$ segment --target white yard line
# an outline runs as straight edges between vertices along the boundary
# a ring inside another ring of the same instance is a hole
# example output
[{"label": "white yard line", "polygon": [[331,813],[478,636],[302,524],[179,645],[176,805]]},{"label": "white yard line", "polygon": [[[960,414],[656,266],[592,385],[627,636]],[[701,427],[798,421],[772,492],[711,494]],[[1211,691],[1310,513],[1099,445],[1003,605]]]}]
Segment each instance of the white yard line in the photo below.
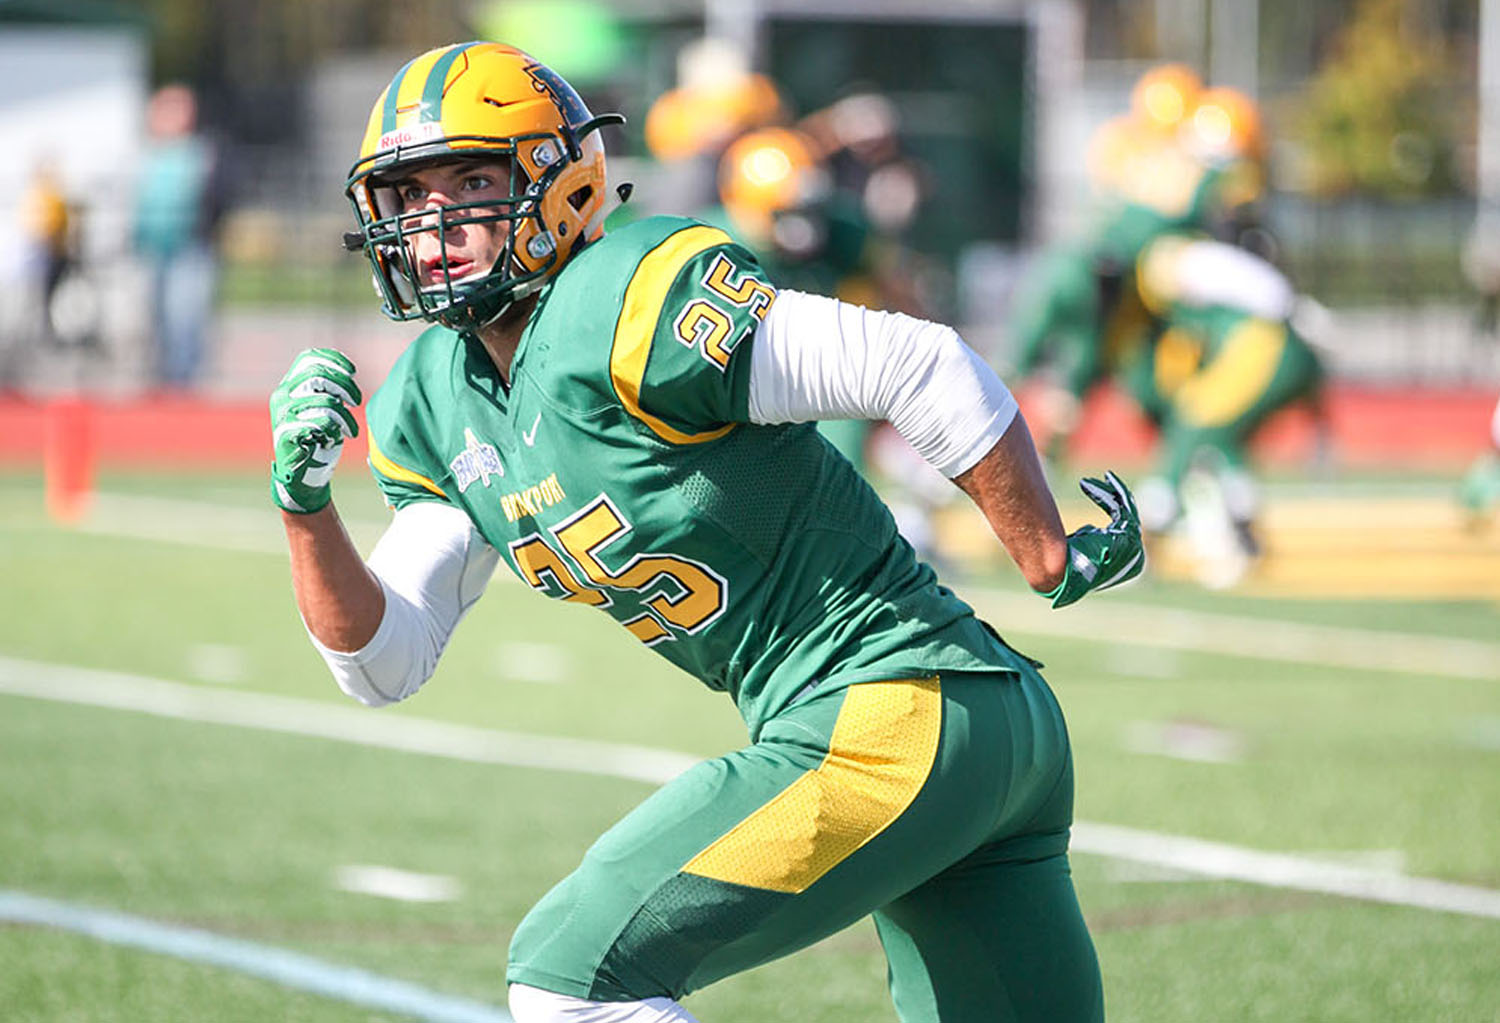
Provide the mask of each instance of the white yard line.
[{"label": "white yard line", "polygon": [[354,703],[339,704],[252,692],[202,687],[133,675],[0,657],[0,693],[148,713],[156,716],[247,727],[472,762],[587,773],[657,784],[670,780],[699,759],[689,755],[636,746],[490,730],[357,707]]},{"label": "white yard line", "polygon": [[[257,507],[146,495],[99,492],[92,495],[89,513],[75,528],[86,533],[252,553],[285,554],[286,546],[279,514],[268,499],[264,507]],[[372,542],[384,530],[386,522],[366,519],[345,520],[355,538]]]},{"label": "white yard line", "polygon": [[107,910],[35,896],[24,892],[0,890],[0,921],[68,930],[105,942],[143,949],[150,952],[236,971],[291,988],[375,1010],[396,1013],[438,1023],[515,1023],[509,1012],[478,1002],[442,994],[419,986],[352,967],[330,963],[292,951]]},{"label": "white yard line", "polygon": [[[1353,670],[1500,681],[1500,644],[1450,637],[1322,625],[1134,604],[1114,593],[1056,612],[1044,601],[1030,595],[975,585],[960,585],[955,588],[1004,634],[1055,636],[1082,643],[1125,644]],[[275,511],[197,501],[111,493],[96,494],[93,512],[80,528],[87,532],[235,550],[285,554],[285,543]],[[365,548],[384,530],[384,522],[362,519],[351,522],[350,530]],[[495,582],[514,581],[508,572],[496,572]]]},{"label": "white yard line", "polygon": [[1495,919],[1500,919],[1500,891],[1372,869],[1256,850],[1197,839],[1078,820],[1074,825],[1071,844],[1073,850],[1210,877]]},{"label": "white yard line", "polygon": [[1065,638],[1073,642],[1125,644],[1363,671],[1500,681],[1500,644],[1460,638],[1304,623],[1278,619],[1228,615],[1131,603],[1110,593],[1056,612],[1044,601],[1029,595],[981,587],[955,586],[957,591],[1002,632]]},{"label": "white yard line", "polygon": [[[288,697],[207,688],[130,675],[0,657],[0,693],[300,735],[466,761],[588,773],[659,784],[675,776],[699,758],[676,752],[571,739],[522,735]],[[1500,920],[1500,891],[1358,868],[1173,835],[1080,821],[1074,825],[1073,850],[1185,871],[1193,874],[1362,899]]]},{"label": "white yard line", "polygon": [[452,876],[410,871],[380,865],[348,864],[339,867],[335,872],[335,885],[342,890],[400,901],[422,903],[447,902],[457,899],[461,891],[460,883]]}]

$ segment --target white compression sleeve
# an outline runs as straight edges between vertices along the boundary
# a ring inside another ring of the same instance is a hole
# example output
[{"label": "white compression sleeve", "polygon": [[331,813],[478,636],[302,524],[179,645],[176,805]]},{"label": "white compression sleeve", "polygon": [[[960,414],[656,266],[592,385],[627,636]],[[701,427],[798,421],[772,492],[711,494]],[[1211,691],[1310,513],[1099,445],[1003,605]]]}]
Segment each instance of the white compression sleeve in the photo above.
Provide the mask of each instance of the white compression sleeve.
[{"label": "white compression sleeve", "polygon": [[1291,315],[1296,296],[1289,279],[1267,261],[1236,246],[1209,240],[1196,240],[1186,244],[1175,256],[1174,264],[1178,269],[1181,301],[1195,305],[1224,305],[1264,319],[1279,321]]},{"label": "white compression sleeve", "polygon": [[886,419],[929,462],[950,479],[966,471],[994,446],[1017,414],[1017,403],[1008,388],[952,328],[901,314],[869,310],[834,299],[781,290],[757,330],[753,345],[748,413],[752,422],[764,424],[834,419]]},{"label": "white compression sleeve", "polygon": [[498,551],[482,539],[465,513],[449,505],[426,501],[410,504],[395,513],[391,523],[367,561],[385,593],[385,611],[376,633],[362,649],[351,652],[333,651],[311,637],[343,691],[368,706],[378,706],[402,700],[416,691],[431,675],[454,628],[484,590],[498,562]]}]

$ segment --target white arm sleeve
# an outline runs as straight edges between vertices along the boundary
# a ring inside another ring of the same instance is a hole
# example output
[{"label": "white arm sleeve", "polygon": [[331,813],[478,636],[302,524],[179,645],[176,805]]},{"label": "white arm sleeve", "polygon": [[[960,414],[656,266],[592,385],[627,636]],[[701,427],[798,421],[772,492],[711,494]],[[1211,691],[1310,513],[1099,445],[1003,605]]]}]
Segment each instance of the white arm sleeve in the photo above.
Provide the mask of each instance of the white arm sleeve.
[{"label": "white arm sleeve", "polygon": [[498,562],[498,551],[483,540],[465,513],[450,505],[426,501],[410,504],[396,512],[391,523],[367,561],[385,593],[385,611],[375,634],[362,649],[348,653],[329,649],[308,633],[343,691],[365,705],[379,706],[402,700],[414,693],[432,674],[454,628],[482,594]]},{"label": "white arm sleeve", "polygon": [[1279,321],[1291,315],[1296,295],[1288,279],[1270,263],[1239,247],[1216,241],[1199,240],[1185,244],[1175,257],[1181,301],[1199,306],[1222,305],[1265,319]]},{"label": "white arm sleeve", "polygon": [[749,420],[764,424],[836,419],[885,419],[933,466],[950,479],[966,471],[994,446],[1017,414],[1017,404],[1009,389],[952,328],[896,313],[873,311],[830,298],[782,290],[754,335],[749,393]]}]

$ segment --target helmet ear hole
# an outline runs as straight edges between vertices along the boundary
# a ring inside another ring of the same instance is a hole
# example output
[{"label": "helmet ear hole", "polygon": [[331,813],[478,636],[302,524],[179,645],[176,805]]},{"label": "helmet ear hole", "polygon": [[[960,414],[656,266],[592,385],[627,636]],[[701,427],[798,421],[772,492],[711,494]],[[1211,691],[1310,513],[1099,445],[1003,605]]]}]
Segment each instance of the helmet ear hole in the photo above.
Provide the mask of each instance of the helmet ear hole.
[{"label": "helmet ear hole", "polygon": [[592,196],[594,191],[592,185],[586,185],[567,195],[567,203],[576,211],[581,211]]}]

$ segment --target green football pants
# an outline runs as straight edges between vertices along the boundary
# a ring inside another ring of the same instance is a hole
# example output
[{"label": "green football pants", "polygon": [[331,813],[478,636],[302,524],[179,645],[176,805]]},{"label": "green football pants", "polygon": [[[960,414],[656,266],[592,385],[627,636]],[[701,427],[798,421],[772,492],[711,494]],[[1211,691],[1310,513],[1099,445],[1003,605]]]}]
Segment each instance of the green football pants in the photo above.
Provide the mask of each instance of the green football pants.
[{"label": "green football pants", "polygon": [[1067,858],[1073,778],[1065,725],[1056,701],[1041,676],[1025,664],[1018,672],[862,683],[806,698],[766,724],[756,744],[698,765],[662,788],[597,840],[577,870],[546,895],[521,924],[512,942],[508,980],[603,1002],[673,997],[803,948],[873,913],[888,960],[892,996],[903,1021],[1098,1021],[1104,1016],[1098,964],[1074,894]]},{"label": "green football pants", "polygon": [[1162,475],[1176,488],[1202,451],[1217,451],[1225,464],[1238,469],[1246,464],[1245,450],[1256,430],[1276,411],[1296,401],[1311,397],[1322,383],[1321,368],[1313,351],[1283,324],[1247,318],[1229,334],[1220,352],[1172,394],[1169,414],[1162,433]]}]

